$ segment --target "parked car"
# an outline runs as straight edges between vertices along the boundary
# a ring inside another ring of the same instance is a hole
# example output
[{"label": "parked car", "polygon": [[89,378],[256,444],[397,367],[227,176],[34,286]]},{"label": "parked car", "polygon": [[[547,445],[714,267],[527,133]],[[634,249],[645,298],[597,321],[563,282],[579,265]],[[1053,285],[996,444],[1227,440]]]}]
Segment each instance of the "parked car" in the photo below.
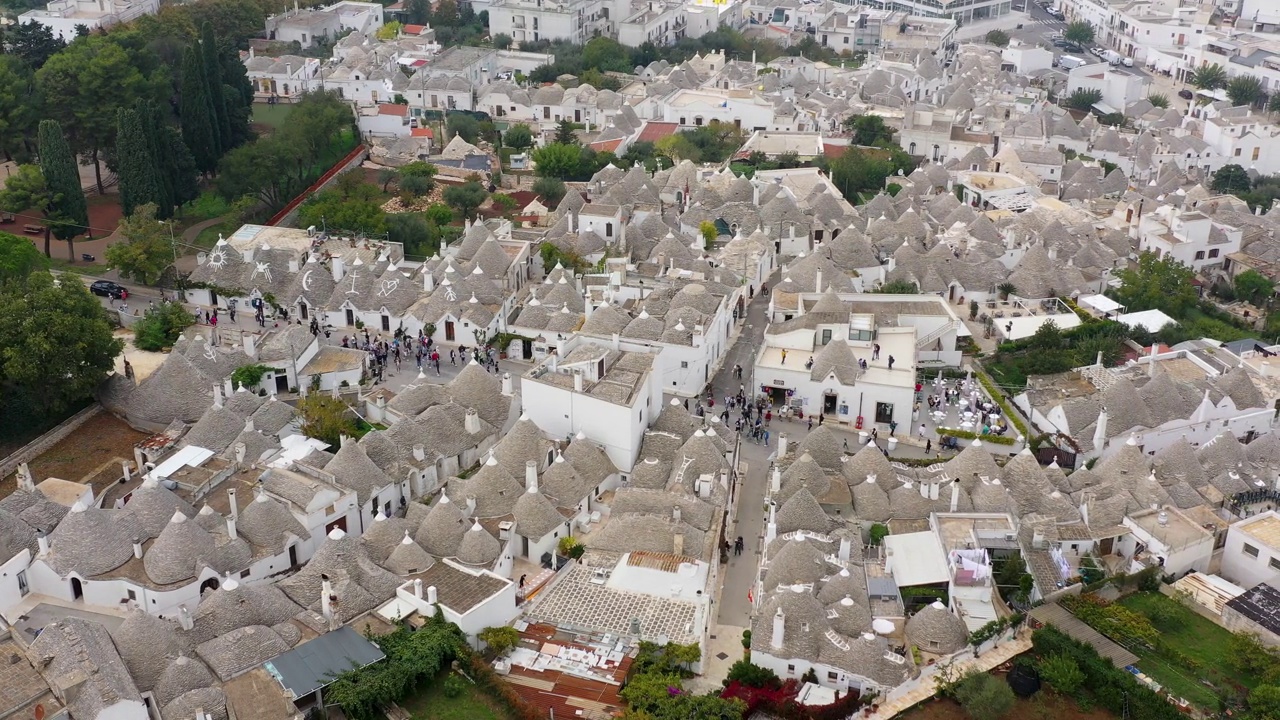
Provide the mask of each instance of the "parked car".
[{"label": "parked car", "polygon": [[1103,57],[1106,51],[1103,47],[1095,47],[1090,49],[1090,53],[1099,58]]},{"label": "parked car", "polygon": [[1178,96],[1183,99],[1190,100],[1194,99],[1194,94],[1191,90],[1187,89],[1183,89],[1178,91]]},{"label": "parked car", "polygon": [[109,281],[103,280],[99,280],[92,283],[89,288],[91,293],[95,295],[117,299],[124,299],[127,295],[127,289],[119,284]]},{"label": "parked car", "polygon": [[1134,65],[1133,59],[1130,57],[1123,57],[1122,60],[1122,64],[1126,67],[1133,67]]}]

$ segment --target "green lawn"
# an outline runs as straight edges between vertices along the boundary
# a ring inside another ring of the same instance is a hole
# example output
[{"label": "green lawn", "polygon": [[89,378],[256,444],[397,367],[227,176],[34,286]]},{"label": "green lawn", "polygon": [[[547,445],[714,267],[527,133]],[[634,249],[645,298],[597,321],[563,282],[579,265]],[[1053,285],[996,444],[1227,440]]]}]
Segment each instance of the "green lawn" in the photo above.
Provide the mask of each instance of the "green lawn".
[{"label": "green lawn", "polygon": [[449,698],[443,692],[444,679],[450,674],[445,671],[401,703],[402,707],[411,714],[413,720],[508,720],[508,715],[486,699],[482,690],[466,681],[469,691],[455,698]]},{"label": "green lawn", "polygon": [[283,104],[269,105],[265,103],[254,103],[251,115],[251,122],[267,125],[274,129],[283,126],[289,113],[293,106],[289,104]]},{"label": "green lawn", "polygon": [[[1167,646],[1198,664],[1199,668],[1187,668],[1153,651],[1140,652],[1139,668],[1174,693],[1202,707],[1217,709],[1219,696],[1232,696],[1237,686],[1252,688],[1258,683],[1258,678],[1237,672],[1229,663],[1231,633],[1198,614],[1188,611],[1184,621],[1169,629],[1161,628],[1161,638]],[[1129,595],[1119,600],[1120,604],[1133,610],[1147,614],[1157,605],[1177,602],[1171,598],[1156,592],[1143,592]],[[1218,690],[1206,685],[1202,680],[1213,684]]]},{"label": "green lawn", "polygon": [[197,246],[204,249],[211,249],[216,243],[221,233],[225,238],[229,236],[241,227],[242,224],[234,218],[229,218],[219,223],[204,229],[198,234],[194,243]]}]

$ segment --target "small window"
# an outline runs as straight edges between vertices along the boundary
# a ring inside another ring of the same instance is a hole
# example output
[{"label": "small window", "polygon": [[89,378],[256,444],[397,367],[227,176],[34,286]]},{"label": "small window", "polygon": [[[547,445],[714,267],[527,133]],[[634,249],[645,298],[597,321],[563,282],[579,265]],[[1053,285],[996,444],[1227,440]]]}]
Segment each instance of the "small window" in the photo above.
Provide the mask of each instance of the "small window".
[{"label": "small window", "polygon": [[1260,147],[1255,147],[1252,152],[1251,159],[1255,161],[1259,159],[1260,153]]},{"label": "small window", "polygon": [[805,622],[801,622],[801,628],[802,632],[808,632],[809,630],[809,623]]},{"label": "small window", "polygon": [[834,671],[828,671],[827,677],[830,681],[834,681],[838,680],[838,673]]},{"label": "small window", "polygon": [[1209,258],[1217,258],[1219,255],[1219,249],[1214,249],[1209,250],[1208,255]]},{"label": "small window", "polygon": [[1242,150],[1242,148],[1235,148],[1233,155],[1237,157],[1241,156]]},{"label": "small window", "polygon": [[1257,558],[1259,555],[1259,549],[1256,547],[1248,544],[1244,544],[1242,549],[1243,553],[1249,556]]},{"label": "small window", "polygon": [[1203,251],[1197,251],[1195,254],[1195,259],[1197,260],[1201,260],[1205,259],[1205,252]]},{"label": "small window", "polygon": [[681,361],[681,368],[686,370],[689,366],[687,361]]},{"label": "small window", "polygon": [[794,664],[788,664],[787,669],[788,674],[795,674],[796,670],[796,668]]},{"label": "small window", "polygon": [[137,598],[135,590],[129,589],[127,592],[128,599],[135,602]]},{"label": "small window", "polygon": [[1280,559],[1272,557],[1269,561],[1269,566],[1273,569],[1280,570]]},{"label": "small window", "polygon": [[935,640],[930,640],[929,643],[930,649],[938,649],[939,647],[939,641]]},{"label": "small window", "polygon": [[248,578],[251,574],[251,569],[246,569],[241,571],[239,577],[242,579]]}]

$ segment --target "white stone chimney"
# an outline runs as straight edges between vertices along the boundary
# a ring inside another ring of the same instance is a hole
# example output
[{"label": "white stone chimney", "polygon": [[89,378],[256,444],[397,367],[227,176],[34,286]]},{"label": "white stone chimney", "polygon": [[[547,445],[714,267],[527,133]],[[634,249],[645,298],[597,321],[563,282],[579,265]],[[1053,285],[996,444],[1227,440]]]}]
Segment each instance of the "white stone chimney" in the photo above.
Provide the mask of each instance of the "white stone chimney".
[{"label": "white stone chimney", "polygon": [[179,614],[178,621],[181,628],[186,631],[189,631],[193,629],[193,618],[186,604],[179,607]]},{"label": "white stone chimney", "polygon": [[504,373],[502,378],[501,393],[505,396],[510,397],[513,393],[513,382],[510,372]]},{"label": "white stone chimney", "polygon": [[239,468],[244,469],[245,464],[246,462],[247,448],[246,444],[242,442],[236,442],[234,448],[235,462]]},{"label": "white stone chimney", "polygon": [[331,261],[331,266],[332,276],[335,282],[339,282],[343,279],[345,271],[343,258],[335,257]]},{"label": "white stone chimney", "polygon": [[534,493],[538,492],[538,469],[536,461],[530,460],[525,463],[525,480],[526,486],[529,492]]},{"label": "white stone chimney", "polygon": [[770,492],[772,494],[777,494],[780,490],[781,476],[781,470],[779,465],[775,464],[773,470],[771,477]]},{"label": "white stone chimney", "polygon": [[234,539],[237,537],[237,517],[230,515],[226,519],[226,527],[229,538]]},{"label": "white stone chimney", "polygon": [[474,495],[468,495],[465,499],[465,517],[471,517],[474,515],[476,506],[476,499]]},{"label": "white stone chimney", "polygon": [[765,539],[765,546],[769,545],[777,536],[776,512],[777,506],[775,502],[770,501],[768,522],[766,526]]},{"label": "white stone chimney", "polygon": [[683,532],[675,532],[672,537],[673,549],[673,554],[679,556],[683,556],[684,542],[684,536]]},{"label": "white stone chimney", "polygon": [[480,432],[480,424],[478,415],[475,409],[467,409],[464,421],[464,428],[468,434],[475,434]]},{"label": "white stone chimney", "polygon": [[952,482],[950,505],[950,511],[954,513],[958,510],[960,485],[958,479]]},{"label": "white stone chimney", "polygon": [[427,588],[427,600],[429,604],[433,605],[438,604],[438,594],[436,586],[432,585]]},{"label": "white stone chimney", "polygon": [[46,556],[50,550],[50,542],[46,534],[42,531],[37,531],[38,552],[38,556]]},{"label": "white stone chimney", "polygon": [[935,501],[939,499],[940,489],[941,482],[933,482],[929,487],[929,499]]},{"label": "white stone chimney", "polygon": [[229,516],[234,519],[238,519],[238,509],[236,501],[236,488],[228,488],[227,493],[229,500]]},{"label": "white stone chimney", "polygon": [[24,462],[19,465],[18,472],[18,484],[20,488],[28,492],[35,492],[35,486],[33,477],[28,463]]},{"label": "white stone chimney", "polygon": [[787,433],[784,432],[779,434],[778,438],[777,455],[778,459],[780,460],[786,457],[787,452],[789,448],[789,439]]},{"label": "white stone chimney", "polygon": [[851,540],[847,537],[841,537],[838,554],[839,561],[843,564],[848,564],[851,554]]},{"label": "white stone chimney", "polygon": [[143,559],[143,544],[140,538],[134,538],[133,545],[133,553],[135,558],[139,559]]},{"label": "white stone chimney", "polygon": [[216,383],[213,387],[213,407],[222,408],[223,406],[223,389],[221,383]]},{"label": "white stone chimney", "polygon": [[781,607],[779,607],[773,618],[773,622],[771,642],[771,647],[775,649],[781,649],[783,645],[785,636],[785,615]]},{"label": "white stone chimney", "polygon": [[434,290],[435,282],[432,273],[424,271],[423,276],[423,287],[424,291],[429,293]]},{"label": "white stone chimney", "polygon": [[583,380],[583,376],[581,372],[573,372],[574,384],[574,388],[575,392],[582,393],[584,385]]},{"label": "white stone chimney", "polygon": [[251,416],[245,418],[244,431],[247,432],[252,432],[256,430],[255,422]]},{"label": "white stone chimney", "polygon": [[332,583],[327,575],[322,575],[322,591],[321,596],[323,617],[328,621],[332,622],[335,616],[335,606],[336,596],[334,595]]},{"label": "white stone chimney", "polygon": [[423,584],[421,579],[415,579],[413,585],[413,593],[415,598],[419,599],[423,599]]},{"label": "white stone chimney", "polygon": [[677,505],[673,507],[672,517],[673,523],[680,523],[682,519],[681,512],[682,514],[681,508]]},{"label": "white stone chimney", "polygon": [[125,483],[130,482],[132,478],[132,466],[129,460],[125,460],[121,462],[122,468],[122,476]]}]

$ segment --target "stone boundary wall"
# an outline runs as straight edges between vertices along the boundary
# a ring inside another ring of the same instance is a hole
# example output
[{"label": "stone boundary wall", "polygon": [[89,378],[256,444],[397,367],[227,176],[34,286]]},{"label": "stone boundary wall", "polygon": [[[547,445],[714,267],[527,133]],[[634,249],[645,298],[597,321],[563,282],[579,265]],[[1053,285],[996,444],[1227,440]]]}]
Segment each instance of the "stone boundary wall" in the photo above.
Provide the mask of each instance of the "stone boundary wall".
[{"label": "stone boundary wall", "polygon": [[95,401],[93,404],[69,418],[0,461],[0,478],[6,478],[11,474],[15,472],[21,463],[28,462],[37,457],[77,429],[87,421],[103,411],[103,407]]}]

